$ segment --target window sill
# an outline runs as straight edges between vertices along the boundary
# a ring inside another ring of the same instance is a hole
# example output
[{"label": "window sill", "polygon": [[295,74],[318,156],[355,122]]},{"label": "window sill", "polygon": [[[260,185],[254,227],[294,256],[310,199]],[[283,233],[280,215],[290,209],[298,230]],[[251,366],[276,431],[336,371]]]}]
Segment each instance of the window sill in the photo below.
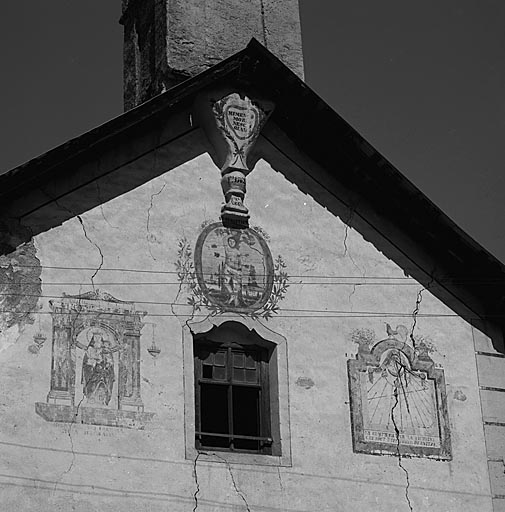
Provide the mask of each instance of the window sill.
[{"label": "window sill", "polygon": [[291,467],[291,461],[283,456],[234,452],[220,451],[216,451],[204,449],[197,449],[195,448],[186,452],[186,459],[193,460],[198,456],[198,461],[233,464],[254,465],[281,467]]},{"label": "window sill", "polygon": [[274,455],[240,452],[229,452],[212,449],[196,448],[195,443],[195,405],[194,356],[193,347],[195,334],[207,333],[214,327],[231,320],[229,314],[223,317],[217,316],[210,317],[200,322],[187,323],[183,326],[184,388],[185,406],[184,411],[185,447],[185,458],[192,461],[203,460],[210,462],[278,467],[292,467],[290,436],[288,367],[287,346],[286,339],[263,326],[260,322],[247,317],[236,315],[236,321],[242,324],[275,346],[273,355],[277,374],[270,380],[272,396],[278,397],[271,404],[272,417],[274,420],[271,424],[273,438],[278,440],[280,446],[273,446],[274,454],[282,450],[282,455]]}]

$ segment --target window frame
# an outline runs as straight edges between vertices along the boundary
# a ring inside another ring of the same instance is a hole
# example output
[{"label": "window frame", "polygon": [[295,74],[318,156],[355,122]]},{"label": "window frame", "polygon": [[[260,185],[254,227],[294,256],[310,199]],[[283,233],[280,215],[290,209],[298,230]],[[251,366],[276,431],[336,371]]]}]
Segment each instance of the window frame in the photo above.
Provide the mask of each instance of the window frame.
[{"label": "window frame", "polygon": [[[267,454],[272,454],[272,444],[270,402],[269,371],[270,356],[266,348],[255,345],[242,345],[239,341],[231,343],[224,343],[214,342],[202,337],[194,340],[195,396],[195,445],[197,449],[210,449],[222,451]],[[227,388],[227,414],[228,434],[202,431],[202,386],[221,386]],[[235,434],[236,427],[234,420],[235,416],[233,394],[240,388],[258,389],[258,409],[257,413],[258,435],[254,436]],[[234,380],[234,369],[233,354],[253,354],[258,376],[256,383]],[[225,379],[204,377],[203,369],[205,363],[201,356],[202,352],[206,350],[213,353],[225,352]],[[202,437],[229,438],[229,447],[222,447],[207,445],[202,442]],[[258,441],[258,449],[250,449],[235,446],[235,440]]]},{"label": "window frame", "polygon": [[[184,413],[184,436],[185,458],[194,461],[197,456],[200,461],[270,466],[292,467],[291,440],[289,409],[288,360],[288,348],[286,338],[263,325],[260,321],[243,315],[227,312],[226,314],[209,316],[200,321],[194,321],[191,317],[181,318],[182,329]],[[197,449],[195,445],[195,379],[193,346],[195,337],[212,335],[211,330],[226,323],[234,324],[249,331],[249,337],[254,339],[254,343],[267,348],[270,354],[269,373],[270,403],[270,414],[272,438],[272,455],[266,454],[223,451],[211,449]]]}]

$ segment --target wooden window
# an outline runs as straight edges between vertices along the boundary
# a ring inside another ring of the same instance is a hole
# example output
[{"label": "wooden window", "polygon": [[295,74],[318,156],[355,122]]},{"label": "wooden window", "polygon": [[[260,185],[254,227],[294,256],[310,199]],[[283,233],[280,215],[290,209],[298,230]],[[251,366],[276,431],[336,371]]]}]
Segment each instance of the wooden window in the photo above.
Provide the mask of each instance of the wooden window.
[{"label": "wooden window", "polygon": [[195,366],[196,448],[271,454],[272,443],[270,425],[269,368],[269,355],[266,349],[254,345],[235,343],[220,344],[203,339],[194,342]]}]

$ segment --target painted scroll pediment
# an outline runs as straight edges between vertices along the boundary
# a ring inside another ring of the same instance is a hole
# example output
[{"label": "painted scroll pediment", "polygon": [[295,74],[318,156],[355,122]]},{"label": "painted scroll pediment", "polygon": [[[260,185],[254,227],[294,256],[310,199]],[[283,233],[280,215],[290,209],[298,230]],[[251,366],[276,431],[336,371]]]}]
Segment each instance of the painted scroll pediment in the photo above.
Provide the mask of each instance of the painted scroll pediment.
[{"label": "painted scroll pediment", "polygon": [[63,295],[64,298],[83,300],[92,300],[109,302],[125,304],[134,304],[130,301],[124,301],[116,298],[110,294],[97,289],[91,291],[76,295],[71,295],[64,292]]}]

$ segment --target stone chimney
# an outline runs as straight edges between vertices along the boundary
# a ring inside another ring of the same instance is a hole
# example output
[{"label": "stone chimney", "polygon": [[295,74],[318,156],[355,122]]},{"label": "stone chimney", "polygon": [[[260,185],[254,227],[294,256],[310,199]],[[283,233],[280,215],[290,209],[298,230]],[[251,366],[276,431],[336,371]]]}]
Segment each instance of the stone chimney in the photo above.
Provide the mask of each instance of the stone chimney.
[{"label": "stone chimney", "polygon": [[120,21],[124,26],[124,107],[126,111],[152,98],[182,81],[203,71],[244,48],[253,36],[303,79],[303,63],[298,0],[123,0],[123,13]]}]

